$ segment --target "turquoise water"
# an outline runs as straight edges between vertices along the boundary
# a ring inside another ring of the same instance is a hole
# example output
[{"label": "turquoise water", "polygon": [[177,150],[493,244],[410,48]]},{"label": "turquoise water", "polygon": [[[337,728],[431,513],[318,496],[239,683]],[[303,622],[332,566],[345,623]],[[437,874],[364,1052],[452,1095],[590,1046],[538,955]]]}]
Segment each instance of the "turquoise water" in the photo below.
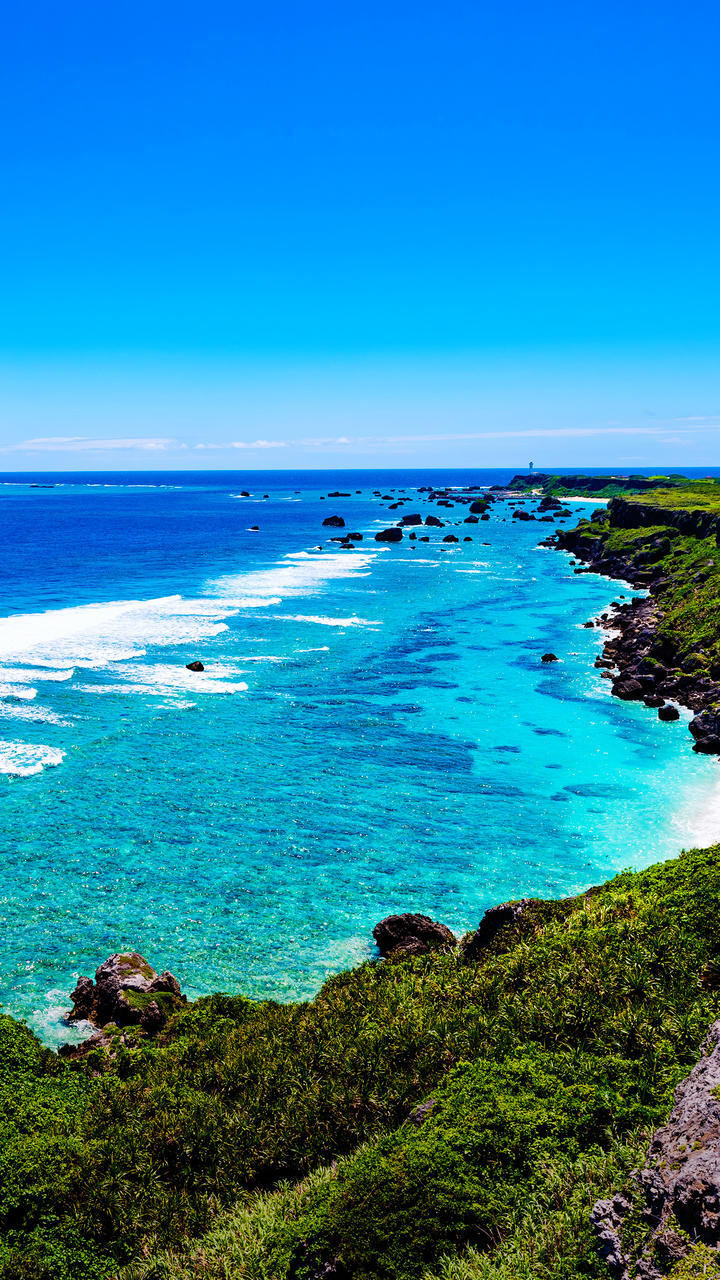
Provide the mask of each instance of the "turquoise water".
[{"label": "turquoise water", "polygon": [[[720,832],[715,816],[716,762],[691,753],[685,721],[664,726],[645,708],[616,701],[592,664],[602,637],[581,625],[629,588],[595,576],[574,576],[566,555],[536,546],[551,526],[513,521],[503,508],[487,523],[456,530],[474,542],[443,545],[444,530],[428,530],[432,542],[383,547],[371,535],[397,517],[372,497],[372,489],[439,478],[343,476],[352,498],[320,501],[337,477],[244,477],[254,497],[240,498],[237,478],[194,483],[168,476],[163,487],[74,484],[43,491],[19,483],[0,488],[8,544],[14,548],[0,621],[0,787],[2,826],[0,1001],[53,1044],[69,1037],[61,1018],[77,974],[90,973],[111,952],[129,946],[176,973],[190,996],[220,989],[283,999],[310,996],[328,974],[374,955],[371,926],[390,911],[423,910],[461,931],[475,925],[484,908],[511,896],[571,894],[626,866],[640,867]],[[337,511],[366,537],[357,553],[336,552],[321,519]],[[415,495],[404,510],[437,511]],[[194,657],[206,663],[202,677],[184,669]],[[538,659],[549,649],[562,660],[546,667]]]}]

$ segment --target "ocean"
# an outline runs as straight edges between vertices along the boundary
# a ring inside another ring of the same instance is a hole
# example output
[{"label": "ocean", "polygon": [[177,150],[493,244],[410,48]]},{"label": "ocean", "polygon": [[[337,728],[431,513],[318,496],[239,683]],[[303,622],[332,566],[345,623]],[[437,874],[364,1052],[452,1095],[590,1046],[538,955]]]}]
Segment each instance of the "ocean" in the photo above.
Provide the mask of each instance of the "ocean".
[{"label": "ocean", "polygon": [[[677,724],[661,724],[650,710],[615,700],[594,664],[603,636],[582,624],[631,589],[598,576],[573,574],[567,554],[537,547],[552,526],[514,520],[503,505],[483,524],[425,530],[429,543],[376,544],[373,534],[411,510],[463,521],[461,506],[440,512],[416,491],[422,484],[504,484],[512,472],[302,472],[0,475],[4,546],[0,608],[1,1004],[53,1046],[76,1035],[62,1022],[73,983],[117,950],[139,949],[156,968],[173,970],[190,997],[221,990],[280,1000],[310,998],[328,975],[374,956],[371,927],[389,912],[424,911],[460,932],[475,926],[486,907],[512,897],[570,895],[626,867],[642,867],[714,835],[717,761],[691,752],[685,712]],[[322,520],[336,513],[364,537],[353,553],[339,550]],[[409,501],[394,513],[372,493],[392,490]],[[473,541],[445,544],[448,531]],[[598,504],[572,502],[578,516]],[[202,674],[185,669],[195,659],[205,664]],[[540,662],[550,649],[561,661]]]}]

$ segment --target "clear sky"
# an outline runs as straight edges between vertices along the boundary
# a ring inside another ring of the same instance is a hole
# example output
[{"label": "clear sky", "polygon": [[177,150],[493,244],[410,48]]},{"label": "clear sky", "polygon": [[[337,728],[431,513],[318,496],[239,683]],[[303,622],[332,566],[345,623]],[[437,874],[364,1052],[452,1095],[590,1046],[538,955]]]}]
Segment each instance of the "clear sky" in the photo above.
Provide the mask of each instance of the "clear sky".
[{"label": "clear sky", "polygon": [[48,468],[497,465],[720,464],[720,210],[720,11],[715,3],[533,1],[383,0],[249,4],[239,0],[126,0],[125,4],[28,0],[4,9],[2,33],[0,202],[0,470]]}]

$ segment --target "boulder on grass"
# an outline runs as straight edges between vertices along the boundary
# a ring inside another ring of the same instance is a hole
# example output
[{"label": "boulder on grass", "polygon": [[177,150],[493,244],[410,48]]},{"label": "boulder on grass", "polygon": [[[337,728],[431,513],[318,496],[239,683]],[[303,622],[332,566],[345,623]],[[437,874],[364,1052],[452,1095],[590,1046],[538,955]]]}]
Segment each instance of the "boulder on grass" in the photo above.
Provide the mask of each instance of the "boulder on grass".
[{"label": "boulder on grass", "polygon": [[373,930],[373,935],[382,956],[396,958],[400,956],[422,955],[431,951],[451,949],[456,945],[456,937],[449,928],[425,915],[413,913],[406,913],[398,915],[391,915],[376,925]]}]

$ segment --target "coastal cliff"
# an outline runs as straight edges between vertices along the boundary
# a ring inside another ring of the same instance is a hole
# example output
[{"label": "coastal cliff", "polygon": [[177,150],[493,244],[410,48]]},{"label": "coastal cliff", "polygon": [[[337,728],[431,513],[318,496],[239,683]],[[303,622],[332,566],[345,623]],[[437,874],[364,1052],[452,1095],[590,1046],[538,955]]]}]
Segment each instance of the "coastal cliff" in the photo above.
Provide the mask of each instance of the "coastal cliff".
[{"label": "coastal cliff", "polygon": [[701,481],[628,498],[618,497],[573,528],[556,530],[544,543],[569,552],[589,570],[626,581],[647,593],[627,603],[618,602],[597,621],[611,631],[598,665],[606,667],[616,697],[643,702],[663,719],[670,718],[673,705],[685,706],[696,713],[689,725],[695,751],[720,754],[720,629],[718,625],[720,602],[720,489],[715,481]]}]

